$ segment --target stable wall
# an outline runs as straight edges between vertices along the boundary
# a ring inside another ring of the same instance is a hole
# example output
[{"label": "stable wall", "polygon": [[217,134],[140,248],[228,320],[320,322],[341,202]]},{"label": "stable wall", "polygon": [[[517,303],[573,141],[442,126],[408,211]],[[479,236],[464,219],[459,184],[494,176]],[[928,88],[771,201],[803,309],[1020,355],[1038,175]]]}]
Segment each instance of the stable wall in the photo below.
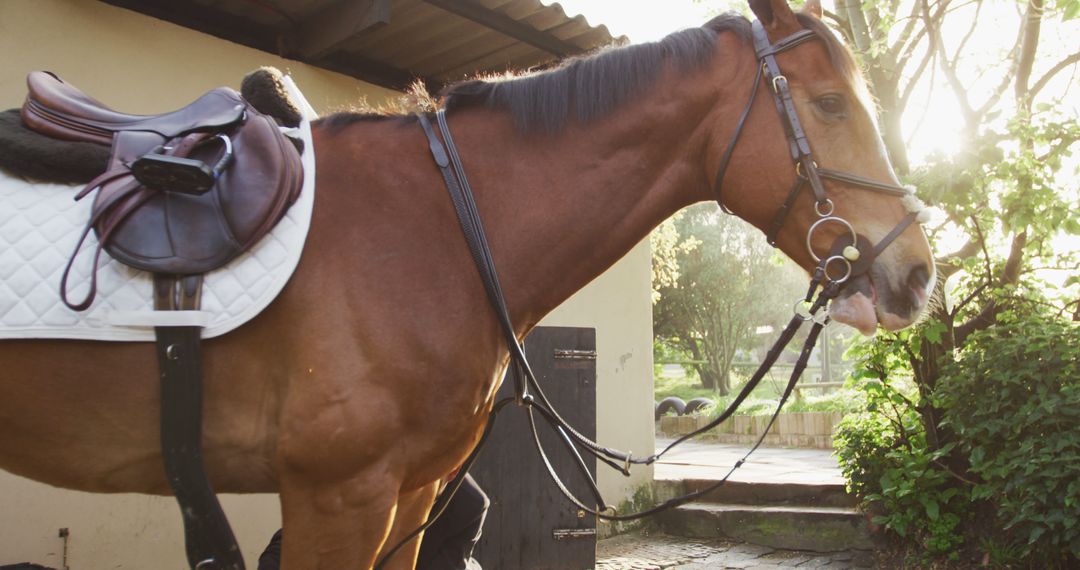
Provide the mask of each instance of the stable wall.
[{"label": "stable wall", "polygon": [[[237,86],[245,73],[267,64],[289,72],[319,113],[342,109],[363,99],[375,104],[397,93],[342,75],[278,57],[119,8],[88,0],[1,0],[0,9],[0,110],[20,106],[25,94],[25,75],[31,70],[49,70],[114,107],[132,113],[157,113],[180,107],[212,87],[223,85]],[[185,569],[180,518],[172,498],[131,495],[96,495],[53,488],[0,471],[0,565],[28,561],[61,569],[66,565],[79,570],[106,568]],[[597,328],[598,356],[598,433],[602,442],[643,455],[652,450],[651,322],[649,292],[650,260],[647,242],[634,249],[625,259],[553,313],[543,324]],[[276,495],[228,495],[221,496],[250,568],[281,521]],[[649,469],[628,482],[620,476],[601,474],[600,486],[615,503],[633,486],[652,480]],[[61,528],[69,529],[67,539],[58,535]]]},{"label": "stable wall", "polygon": [[[648,240],[643,240],[615,265],[548,315],[540,324],[547,326],[597,327],[597,441],[607,447],[632,452],[635,457],[647,457],[655,451],[654,421],[651,280],[651,249]],[[635,467],[629,478],[599,463],[597,483],[606,500],[616,506],[623,500],[631,498],[637,489],[652,482],[653,469],[652,465]]]}]

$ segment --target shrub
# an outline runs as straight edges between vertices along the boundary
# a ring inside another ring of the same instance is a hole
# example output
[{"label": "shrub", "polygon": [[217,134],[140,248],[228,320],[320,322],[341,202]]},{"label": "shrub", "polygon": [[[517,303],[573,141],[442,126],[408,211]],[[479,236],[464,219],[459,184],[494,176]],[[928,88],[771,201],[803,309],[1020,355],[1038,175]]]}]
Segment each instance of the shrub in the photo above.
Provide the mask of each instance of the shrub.
[{"label": "shrub", "polygon": [[833,441],[844,478],[847,482],[847,492],[862,497],[880,489],[880,480],[885,470],[885,456],[889,451],[900,446],[896,433],[884,416],[863,411],[859,413],[846,415],[837,426],[834,434]]},{"label": "shrub", "polygon": [[969,471],[979,479],[972,489],[972,497],[994,502],[1000,524],[1024,544],[1023,555],[1040,558],[1049,563],[1067,553],[1080,559],[1080,327],[1075,323],[1033,318],[991,328],[971,338],[960,358],[944,370],[938,389],[938,406],[944,410],[944,422],[957,435],[958,449],[970,464]]},{"label": "shrub", "polygon": [[964,541],[959,529],[963,514],[970,505],[968,494],[939,464],[938,460],[950,451],[950,446],[935,451],[928,448],[915,403],[890,384],[877,381],[867,381],[860,386],[867,392],[867,411],[844,417],[834,436],[834,444],[849,491],[863,498],[865,507],[880,513],[873,520],[902,537],[917,541],[928,555],[957,558],[957,547]]}]

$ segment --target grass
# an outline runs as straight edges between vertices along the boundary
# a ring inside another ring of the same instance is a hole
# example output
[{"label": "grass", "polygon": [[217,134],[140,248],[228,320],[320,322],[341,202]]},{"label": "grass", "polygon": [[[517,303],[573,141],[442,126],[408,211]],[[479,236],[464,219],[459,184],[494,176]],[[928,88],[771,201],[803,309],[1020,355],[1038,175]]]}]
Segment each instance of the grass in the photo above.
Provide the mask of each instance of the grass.
[{"label": "grass", "polygon": [[[732,395],[720,396],[715,390],[702,388],[695,374],[680,378],[656,377],[654,391],[656,403],[669,396],[679,397],[685,402],[697,397],[705,397],[716,402],[713,408],[704,410],[707,415],[715,416],[724,410],[745,382],[746,378],[737,378],[732,388]],[[862,394],[858,391],[846,389],[838,389],[828,393],[822,393],[818,391],[804,390],[802,398],[791,397],[784,408],[785,412],[839,412],[844,413],[863,408]],[[768,415],[774,412],[783,388],[783,380],[778,376],[774,378],[766,378],[742,404],[736,415]]]},{"label": "grass", "polygon": [[700,383],[695,376],[688,376],[680,378],[655,377],[654,392],[654,398],[658,402],[667,397],[674,396],[681,398],[684,402],[699,397],[706,397],[712,399],[717,399],[717,394],[713,389],[702,388]]}]

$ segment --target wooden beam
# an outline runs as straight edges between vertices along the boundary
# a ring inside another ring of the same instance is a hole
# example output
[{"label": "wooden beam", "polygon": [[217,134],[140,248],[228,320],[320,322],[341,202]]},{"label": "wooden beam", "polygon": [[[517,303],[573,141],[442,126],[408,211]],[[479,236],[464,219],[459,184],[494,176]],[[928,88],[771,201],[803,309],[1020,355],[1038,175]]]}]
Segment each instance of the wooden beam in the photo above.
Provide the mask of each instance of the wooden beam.
[{"label": "wooden beam", "polygon": [[359,55],[337,52],[320,60],[317,64],[323,68],[343,73],[364,81],[399,91],[404,91],[416,80],[421,80],[430,93],[437,93],[442,84],[428,77],[424,77]]},{"label": "wooden beam", "polygon": [[[172,0],[103,0],[107,3],[269,53],[286,56],[282,47],[283,41],[278,30],[256,25],[246,19],[211,7]],[[330,53],[325,57],[318,59],[299,56],[300,61],[347,75],[370,83],[397,90],[402,90],[418,77],[416,74],[364,58],[338,53]],[[428,77],[420,77],[432,92],[437,92],[439,84]]]},{"label": "wooden beam", "polygon": [[469,0],[422,0],[427,3],[475,22],[496,31],[516,40],[529,44],[561,58],[580,53],[584,51],[577,46],[518,21],[505,15],[488,9],[479,4]]},{"label": "wooden beam", "polygon": [[336,50],[351,39],[364,32],[390,23],[390,10],[391,0],[340,0],[299,24],[298,28],[291,38],[296,52],[304,59],[319,59]]},{"label": "wooden beam", "polygon": [[200,5],[193,2],[176,2],[172,0],[102,0],[106,3],[195,30],[236,43],[267,52],[280,55],[277,31],[270,28],[256,25],[246,19],[212,7]]}]

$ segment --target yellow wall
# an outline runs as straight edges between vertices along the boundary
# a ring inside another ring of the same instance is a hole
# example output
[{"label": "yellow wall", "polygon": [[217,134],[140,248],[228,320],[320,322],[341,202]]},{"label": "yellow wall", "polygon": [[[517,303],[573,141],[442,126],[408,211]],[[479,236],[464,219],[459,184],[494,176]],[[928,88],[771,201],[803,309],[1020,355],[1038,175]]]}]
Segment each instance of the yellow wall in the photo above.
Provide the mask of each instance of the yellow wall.
[{"label": "yellow wall", "polygon": [[236,88],[245,74],[260,66],[271,65],[290,73],[317,111],[324,112],[346,106],[366,97],[374,104],[396,92],[361,82],[346,76],[275,56],[129,11],[89,0],[1,0],[0,6],[0,104],[6,108],[20,106],[25,94],[25,75],[32,70],[48,70],[113,107],[131,113],[144,114],[171,111],[191,101],[209,89],[224,85]]},{"label": "yellow wall", "polygon": [[[374,104],[395,93],[339,74],[281,58],[128,11],[88,0],[0,0],[0,109],[19,106],[25,94],[25,75],[31,70],[49,70],[109,105],[130,113],[157,113],[178,108],[214,86],[238,86],[243,75],[262,64],[290,72],[315,108],[323,113],[348,106],[364,97]],[[173,499],[133,495],[97,495],[56,489],[0,471],[0,565],[28,561],[62,569],[64,542],[58,535],[58,528],[71,529],[67,540],[68,566],[77,570],[112,568],[180,570],[185,567],[179,514]],[[543,324],[597,327],[598,359],[598,431],[601,442],[645,455],[652,449],[651,319],[649,297],[649,248],[646,242],[633,250],[626,258],[553,313]],[[276,495],[221,497],[250,567],[281,520]],[[604,472],[599,483],[610,501],[618,502],[634,486],[652,479],[649,469],[629,480]]]},{"label": "yellow wall", "polygon": [[[651,250],[648,240],[644,240],[615,265],[548,315],[540,325],[597,327],[597,441],[608,447],[632,452],[635,457],[644,457],[652,454],[654,448],[652,324],[651,303]],[[629,498],[637,487],[652,482],[653,466],[634,468],[632,476],[628,478],[602,464],[598,464],[598,484],[607,501],[617,506],[622,499]]]}]

